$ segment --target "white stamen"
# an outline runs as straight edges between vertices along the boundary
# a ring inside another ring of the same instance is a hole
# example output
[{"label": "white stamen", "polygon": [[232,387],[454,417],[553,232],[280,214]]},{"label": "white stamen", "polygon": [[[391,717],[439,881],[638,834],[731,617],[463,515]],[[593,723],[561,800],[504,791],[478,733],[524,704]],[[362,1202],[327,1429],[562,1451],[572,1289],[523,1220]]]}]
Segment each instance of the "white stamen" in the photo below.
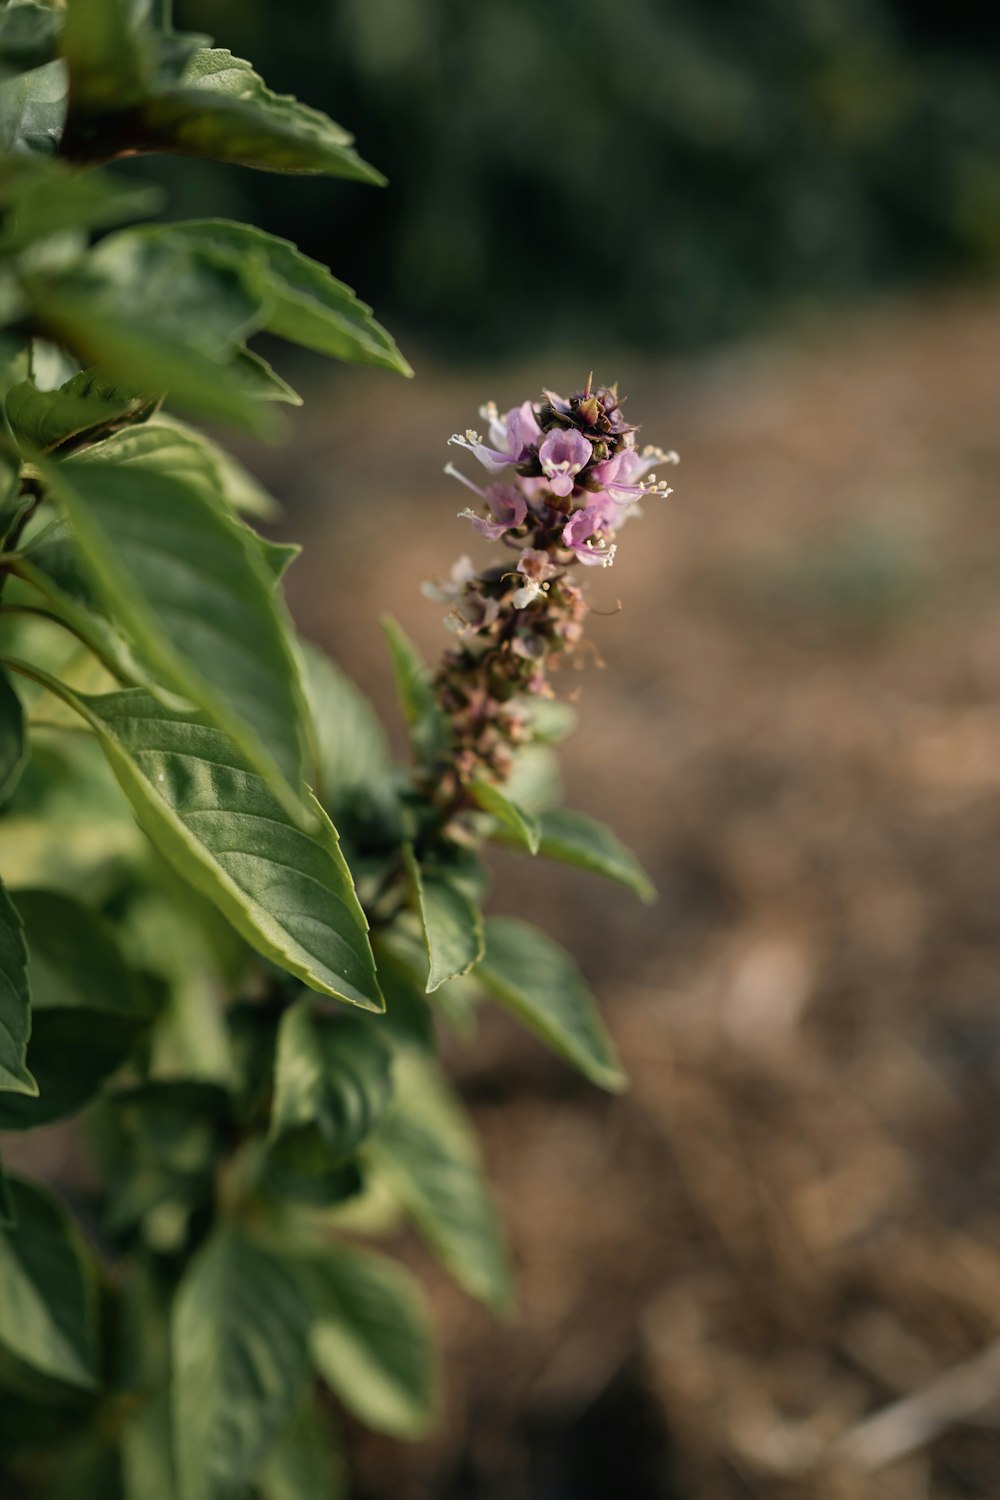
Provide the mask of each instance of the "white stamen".
[{"label": "white stamen", "polygon": [[454,478],[471,490],[480,497],[485,499],[485,491],[470,480],[463,474],[452,464],[448,463],[444,468],[444,473],[450,477]]}]

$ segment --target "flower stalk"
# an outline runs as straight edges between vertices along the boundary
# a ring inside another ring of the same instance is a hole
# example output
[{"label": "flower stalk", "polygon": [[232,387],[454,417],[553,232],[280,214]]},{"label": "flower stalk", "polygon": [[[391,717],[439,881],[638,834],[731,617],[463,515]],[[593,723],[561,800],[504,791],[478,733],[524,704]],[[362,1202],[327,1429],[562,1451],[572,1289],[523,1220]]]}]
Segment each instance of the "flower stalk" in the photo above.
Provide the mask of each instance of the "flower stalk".
[{"label": "flower stalk", "polygon": [[419,772],[420,785],[439,811],[452,815],[471,805],[467,788],[477,779],[502,784],[511,773],[516,752],[533,738],[527,700],[556,696],[552,677],[574,660],[581,647],[588,607],[585,591],[572,575],[575,568],[612,566],[622,526],[638,514],[641,498],[672,493],[654,471],[658,465],[677,463],[676,453],[636,445],[637,427],[625,420],[617,387],[594,386],[591,375],[582,389],[565,398],[550,391],[501,415],[493,402],[481,408],[487,438],[470,429],[449,441],[472,455],[494,479],[480,487],[449,462],[444,471],[476,495],[479,503],[458,513],[482,536],[511,552],[510,560],[478,568],[467,555],[458,559],[447,579],[423,586],[427,596],[450,607],[445,621],[458,640],[444,655],[434,681],[435,700],[450,728],[448,756]]}]

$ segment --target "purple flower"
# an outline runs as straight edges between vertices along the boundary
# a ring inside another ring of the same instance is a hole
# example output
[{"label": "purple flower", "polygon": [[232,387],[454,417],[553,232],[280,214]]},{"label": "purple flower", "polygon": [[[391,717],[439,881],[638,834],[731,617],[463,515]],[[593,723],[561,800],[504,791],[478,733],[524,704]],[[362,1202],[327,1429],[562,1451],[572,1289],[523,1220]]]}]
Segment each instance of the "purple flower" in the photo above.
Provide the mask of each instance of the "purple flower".
[{"label": "purple flower", "polygon": [[531,401],[525,401],[521,406],[513,408],[501,417],[493,403],[481,408],[480,415],[487,421],[492,447],[484,443],[479,434],[469,428],[464,434],[453,434],[449,442],[469,450],[490,472],[498,472],[508,466],[526,461],[531,455],[531,451],[542,435]]},{"label": "purple flower", "polygon": [[564,497],[570,495],[574,487],[575,477],[591,459],[593,451],[591,443],[578,431],[554,429],[548,433],[538,450],[538,457],[552,493]]},{"label": "purple flower", "polygon": [[601,534],[606,525],[603,509],[600,504],[592,504],[572,515],[562,530],[562,542],[575,553],[579,561],[588,566],[609,566],[614,561],[616,546],[608,546]]},{"label": "purple flower", "polygon": [[475,529],[490,540],[497,540],[509,530],[523,524],[527,514],[527,501],[515,485],[492,484],[485,490],[470,481],[449,463],[445,469],[446,474],[457,479],[481,498],[485,500],[494,520],[481,516],[469,507],[458,513],[460,517],[470,519]]},{"label": "purple flower", "polygon": [[671,493],[664,481],[657,482],[654,475],[645,481],[645,477],[657,463],[674,463],[678,461],[676,453],[666,453],[659,448],[647,447],[640,454],[633,448],[626,448],[614,456],[595,465],[588,476],[588,481],[598,486],[617,504],[626,504],[647,494],[654,493],[666,494]]}]

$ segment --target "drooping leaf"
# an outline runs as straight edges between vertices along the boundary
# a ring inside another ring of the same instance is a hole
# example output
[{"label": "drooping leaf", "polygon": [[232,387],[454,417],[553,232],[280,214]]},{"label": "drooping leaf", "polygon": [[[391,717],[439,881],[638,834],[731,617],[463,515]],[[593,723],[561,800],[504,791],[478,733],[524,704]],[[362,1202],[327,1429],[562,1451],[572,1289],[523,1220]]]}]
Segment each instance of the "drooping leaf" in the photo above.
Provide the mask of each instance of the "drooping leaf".
[{"label": "drooping leaf", "polygon": [[472,781],[469,789],[478,806],[493,816],[513,837],[513,841],[527,848],[530,853],[537,854],[539,847],[540,833],[538,820],[534,814],[520,807],[497,786],[482,779]]},{"label": "drooping leaf", "polygon": [[85,434],[92,438],[116,423],[135,420],[149,404],[149,397],[95,371],[89,370],[74,376],[67,382],[53,390],[40,390],[33,382],[26,380],[13,385],[7,393],[6,410],[15,438],[30,449],[48,451]]},{"label": "drooping leaf", "polygon": [[476,902],[462,886],[454,871],[446,865],[428,863],[419,866],[411,846],[407,845],[404,852],[423,928],[429,961],[427,990],[430,994],[446,981],[469,972],[483,956],[484,946],[482,917]]},{"label": "drooping leaf", "polygon": [[76,264],[45,275],[38,273],[24,279],[22,286],[38,322],[56,341],[65,344],[84,365],[97,367],[111,380],[129,382],[146,394],[167,393],[173,401],[205,418],[219,418],[261,430],[274,430],[268,408],[252,397],[234,360],[244,338],[258,326],[260,306],[243,276],[229,266],[208,259],[180,243],[148,241],[140,232],[128,230],[110,236]]},{"label": "drooping leaf", "polygon": [[285,1012],[279,1025],[270,1136],[285,1147],[295,1145],[317,1162],[321,1169],[337,1166],[350,1158],[381,1120],[392,1093],[390,1052],[374,1024],[365,1019],[318,1014],[312,999],[304,997]]},{"label": "drooping leaf", "polygon": [[258,401],[275,402],[298,406],[303,404],[302,397],[274,369],[259,353],[241,345],[236,352],[233,371],[246,393]]},{"label": "drooping leaf", "polygon": [[656,889],[636,858],[608,827],[584,814],[560,808],[542,812],[539,817],[540,835],[539,852],[545,857],[591,872],[628,887],[646,904],[656,901]]},{"label": "drooping leaf", "polygon": [[419,762],[429,762],[447,750],[450,742],[450,731],[446,718],[436,703],[429,671],[414,643],[391,617],[384,616],[381,623],[388,642],[397,691],[415,755]]},{"label": "drooping leaf", "polygon": [[131,1052],[152,1021],[151,1003],[125,964],[106,922],[71,898],[52,891],[17,891],[12,896],[25,926],[32,1018],[29,1059],[38,1087],[38,1097],[0,1096],[0,1130],[25,1130],[49,1123],[77,1111]]},{"label": "drooping leaf", "polygon": [[311,1309],[310,1350],[317,1373],[356,1418],[375,1430],[400,1438],[415,1438],[425,1433],[435,1414],[437,1399],[437,1370],[429,1317],[419,1285],[407,1272],[386,1257],[342,1244],[327,1246],[322,1255],[304,1264],[306,1293]]},{"label": "drooping leaf", "polygon": [[138,426],[128,426],[79,454],[80,462],[112,461],[119,465],[158,469],[214,493],[227,509],[269,520],[275,520],[281,512],[278,503],[239,462],[218,443],[174,417],[160,412]]},{"label": "drooping leaf", "polygon": [[621,1091],[627,1083],[595,1002],[569,955],[547,936],[525,922],[509,918],[489,918],[486,923],[486,956],[476,969],[476,977],[501,1003],[541,1037],[548,1045],[599,1086],[613,1092]]},{"label": "drooping leaf", "polygon": [[96,731],[113,770],[146,834],[185,881],[213,901],[252,947],[315,990],[377,1012],[385,1008],[377,984],[365,920],[333,828],[317,804],[315,829],[308,834],[295,825],[229,739],[198,716],[173,713],[140,690],[97,696],[75,695],[55,680],[36,671],[35,676],[82,714]]},{"label": "drooping leaf", "polygon": [[0,1346],[33,1369],[70,1385],[90,1389],[97,1385],[96,1278],[92,1260],[64,1209],[55,1198],[36,1185],[11,1177],[8,1187],[16,1225],[0,1232]]},{"label": "drooping leaf", "polygon": [[56,151],[66,117],[67,97],[67,77],[64,62],[60,59],[0,82],[0,149],[8,153],[30,152],[50,156]]},{"label": "drooping leaf", "polygon": [[31,0],[21,0],[20,4],[9,6],[0,12],[0,78],[32,70],[51,63],[58,55],[57,45],[63,18],[61,12],[48,5],[35,3]]},{"label": "drooping leaf", "polygon": [[22,920],[5,887],[0,880],[0,1091],[21,1096],[37,1096],[38,1085],[27,1065],[27,1047],[31,1029],[30,994],[27,965],[28,959]]},{"label": "drooping leaf", "polygon": [[349,1488],[343,1456],[335,1446],[329,1416],[319,1406],[315,1396],[310,1394],[295,1414],[291,1423],[277,1440],[257,1481],[257,1487],[263,1500],[348,1500]]},{"label": "drooping leaf", "polygon": [[[15,254],[35,242],[66,231],[94,230],[109,227],[156,211],[162,203],[162,193],[155,187],[126,182],[106,173],[84,174],[73,170],[60,161],[38,156],[9,157],[0,164],[0,205],[4,209],[0,240],[0,253]],[[0,10],[0,29],[5,19],[25,12],[26,6],[11,10]]]},{"label": "drooping leaf", "polygon": [[304,684],[315,737],[317,794],[334,816],[362,795],[377,801],[383,793],[392,763],[387,738],[373,707],[351,680],[317,646],[301,641],[300,646],[305,669]]},{"label": "drooping leaf", "polygon": [[177,87],[152,95],[143,105],[135,136],[137,149],[167,151],[277,172],[329,174],[378,185],[385,180],[353,151],[351,136],[326,116],[289,96],[274,94],[247,62],[220,48],[205,48],[194,53],[184,70]]},{"label": "drooping leaf", "polygon": [[0,666],[0,806],[13,793],[25,762],[27,751],[25,731],[24,714],[20,699],[5,671]]},{"label": "drooping leaf", "polygon": [[249,532],[202,489],[157,467],[120,465],[107,459],[46,464],[42,473],[70,527],[83,566],[98,597],[163,684],[199,705],[242,749],[293,814],[303,816],[303,753],[301,731],[305,710],[285,623],[278,612],[271,577]]},{"label": "drooping leaf", "polygon": [[231,1227],[217,1231],[186,1272],[175,1302],[172,1332],[174,1383],[174,1428],[180,1500],[231,1500],[243,1494],[288,1421],[303,1391],[307,1369],[308,1309],[295,1280],[285,1265]]},{"label": "drooping leaf", "polygon": [[388,333],[373,319],[371,309],[358,300],[350,288],[335,279],[324,266],[302,254],[293,244],[249,225],[218,220],[201,220],[155,227],[149,233],[178,236],[235,264],[254,264],[266,294],[266,329],[275,335],[340,360],[384,367],[407,375],[413,373]]},{"label": "drooping leaf", "polygon": [[486,1184],[474,1132],[433,1061],[417,1053],[402,1053],[396,1059],[396,1098],[389,1116],[366,1151],[424,1237],[465,1290],[496,1309],[508,1308],[512,1299],[512,1285],[497,1214]]}]

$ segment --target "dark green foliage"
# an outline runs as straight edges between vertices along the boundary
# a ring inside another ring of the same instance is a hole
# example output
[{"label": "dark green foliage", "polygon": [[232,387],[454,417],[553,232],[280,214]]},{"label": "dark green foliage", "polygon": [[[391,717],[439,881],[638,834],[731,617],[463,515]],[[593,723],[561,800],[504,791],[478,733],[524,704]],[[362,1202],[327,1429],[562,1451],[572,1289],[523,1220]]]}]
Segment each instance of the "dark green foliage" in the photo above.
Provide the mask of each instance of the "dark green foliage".
[{"label": "dark green foliage", "polygon": [[568,957],[532,928],[483,917],[482,843],[499,836],[649,892],[643,872],[603,827],[551,811],[551,742],[567,729],[565,710],[539,708],[507,789],[477,782],[460,830],[433,797],[433,768],[453,735],[426,666],[395,624],[386,629],[417,769],[396,767],[368,699],[318,650],[298,640],[282,597],[282,577],[299,549],[266,540],[247,521],[273,515],[276,503],[224,448],[174,415],[174,409],[267,432],[274,400],[298,400],[246,343],[261,330],[351,363],[410,373],[393,341],[349,289],[285,240],[226,221],[119,226],[156,208],[158,196],[103,171],[104,160],[153,149],[278,170],[378,180],[333,121],[269,90],[251,69],[204,38],[173,34],[152,0],[69,0],[65,8],[0,2],[0,776],[0,1133],[75,1120],[90,1163],[72,1207],[0,1169],[0,1491],[30,1500],[311,1500],[344,1492],[343,1467],[314,1389],[320,1380],[357,1419],[400,1438],[424,1433],[436,1410],[436,1368],[420,1292],[398,1267],[336,1236],[342,1205],[367,1195],[409,1217],[465,1289],[499,1309],[511,1301],[510,1272],[472,1129],[436,1062],[436,1016],[465,1028],[480,997],[491,993],[597,1084],[617,1090],[623,1081],[591,997]]}]

